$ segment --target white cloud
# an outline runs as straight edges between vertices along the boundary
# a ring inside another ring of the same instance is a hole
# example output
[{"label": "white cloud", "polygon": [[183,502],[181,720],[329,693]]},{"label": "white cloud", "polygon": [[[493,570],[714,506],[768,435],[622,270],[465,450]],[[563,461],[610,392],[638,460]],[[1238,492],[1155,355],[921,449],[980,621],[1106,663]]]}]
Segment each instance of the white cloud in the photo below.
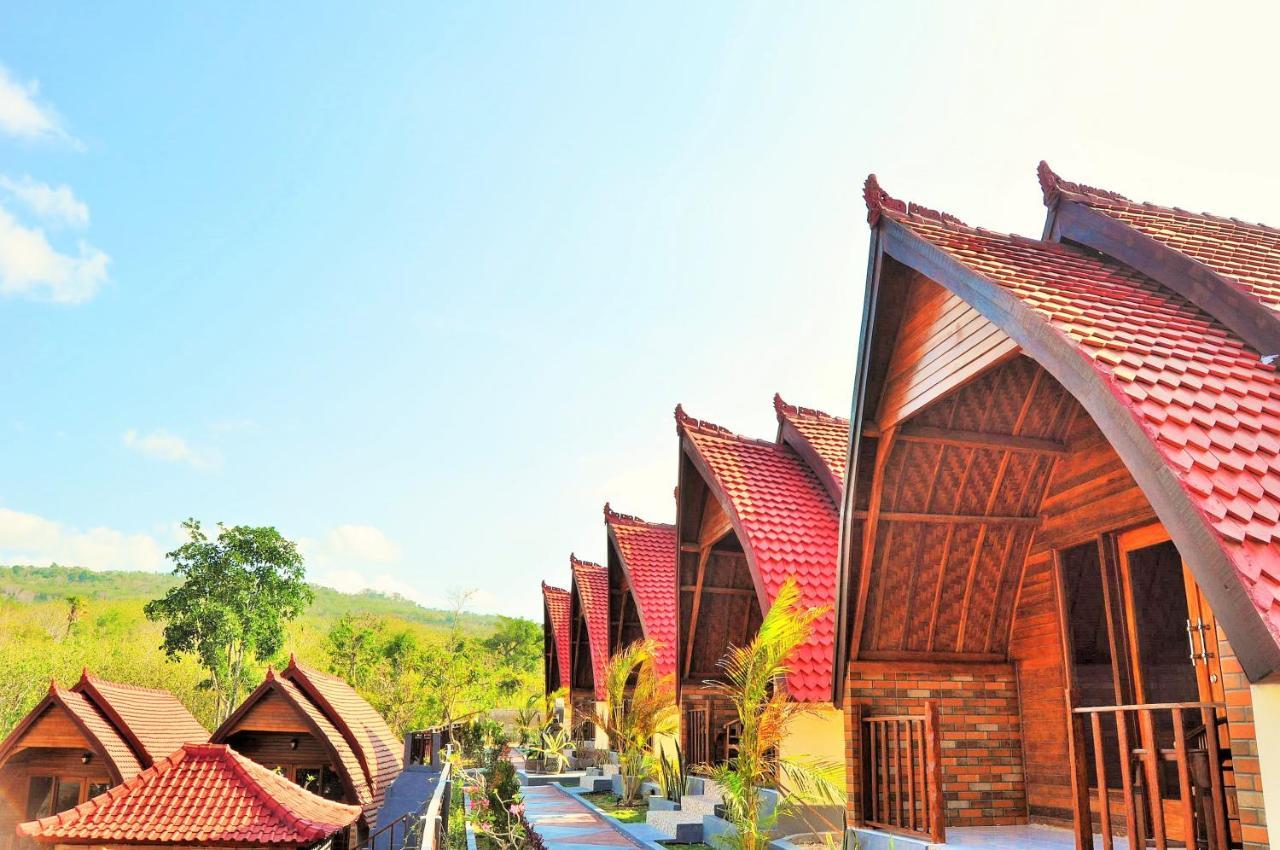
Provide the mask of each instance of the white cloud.
[{"label": "white cloud", "polygon": [[25,296],[65,304],[81,303],[93,297],[107,278],[108,255],[83,241],[78,244],[78,255],[62,254],[50,244],[41,229],[23,226],[6,209],[0,208],[0,294]]},{"label": "white cloud", "polygon": [[161,570],[168,566],[163,554],[169,548],[154,536],[143,533],[127,533],[105,527],[97,527],[82,531],[33,514],[0,507],[0,563],[42,565],[53,563],[85,567],[90,569]]},{"label": "white cloud", "polygon": [[399,561],[402,553],[401,547],[389,538],[379,529],[371,525],[355,524],[344,524],[329,530],[320,541],[305,539],[299,542],[307,558],[321,565],[340,565],[344,567],[354,564],[391,564]]},{"label": "white cloud", "polygon": [[0,65],[0,131],[14,137],[31,140],[51,138],[69,138],[61,126],[61,122],[56,112],[49,105],[38,103],[38,84],[34,81],[23,83],[13,79],[4,67]]},{"label": "white cloud", "polygon": [[88,227],[90,217],[88,205],[76,198],[70,187],[64,184],[56,187],[37,181],[28,175],[18,181],[6,175],[0,175],[0,189],[4,189],[29,208],[38,217],[49,222],[80,228]]},{"label": "white cloud", "polygon": [[142,435],[135,429],[128,429],[122,436],[122,443],[127,447],[147,457],[168,462],[185,463],[198,469],[210,469],[220,466],[222,462],[221,455],[215,450],[194,447],[182,437],[162,429],[156,429]]}]

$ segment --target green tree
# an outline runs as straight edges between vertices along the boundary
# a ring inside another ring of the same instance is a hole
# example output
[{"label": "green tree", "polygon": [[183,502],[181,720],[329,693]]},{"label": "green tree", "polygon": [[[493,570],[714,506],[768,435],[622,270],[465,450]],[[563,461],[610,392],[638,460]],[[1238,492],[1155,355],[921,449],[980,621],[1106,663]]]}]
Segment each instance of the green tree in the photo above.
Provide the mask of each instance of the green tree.
[{"label": "green tree", "polygon": [[64,635],[64,639],[70,637],[84,612],[84,602],[83,598],[77,595],[70,595],[65,598],[68,607],[66,619],[66,627]]},{"label": "green tree", "polygon": [[367,687],[376,675],[376,668],[382,656],[381,649],[383,622],[365,615],[355,616],[349,613],[341,616],[328,631],[327,638],[330,660],[330,672],[336,674],[355,687]]},{"label": "green tree", "polygon": [[209,676],[200,684],[216,694],[216,718],[224,720],[238,703],[241,691],[250,685],[250,663],[265,661],[280,652],[285,638],[284,624],[301,614],[314,596],[305,582],[303,560],[295,545],[272,527],[226,526],[219,524],[217,538],[210,539],[193,518],[183,524],[191,539],[168,555],[182,583],[144,607],[148,619],[165,622],[162,647],[171,658],[189,653],[194,655]]},{"label": "green tree", "polygon": [[507,617],[499,615],[497,619],[496,631],[483,641],[485,647],[495,654],[501,663],[519,672],[532,672],[540,668],[543,637],[541,626],[527,619]]}]

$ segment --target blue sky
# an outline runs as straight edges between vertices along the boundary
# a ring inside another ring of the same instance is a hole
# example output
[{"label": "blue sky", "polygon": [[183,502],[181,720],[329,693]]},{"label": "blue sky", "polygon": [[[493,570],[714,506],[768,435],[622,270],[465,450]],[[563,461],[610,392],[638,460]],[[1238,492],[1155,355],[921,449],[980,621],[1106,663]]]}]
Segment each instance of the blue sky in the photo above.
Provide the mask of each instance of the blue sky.
[{"label": "blue sky", "polygon": [[1038,234],[1044,217],[1033,167],[1043,157],[1065,176],[1149,200],[1277,223],[1272,21],[1262,6],[1241,23],[1160,6],[1159,16],[1084,4],[1040,10],[1029,4],[710,4],[379,4],[374,13],[338,4],[272,4],[232,17],[223,5],[27,5],[8,9],[0,37],[0,435],[0,561],[160,569],[181,518],[273,525],[303,542],[313,579],[345,588],[376,586],[439,604],[453,588],[476,588],[475,608],[537,616],[539,580],[566,581],[568,553],[604,557],[603,505],[670,520],[677,453],[673,405],[750,434],[773,435],[772,394],[847,415],[868,237],[860,183],[873,170],[889,191],[993,228]]}]

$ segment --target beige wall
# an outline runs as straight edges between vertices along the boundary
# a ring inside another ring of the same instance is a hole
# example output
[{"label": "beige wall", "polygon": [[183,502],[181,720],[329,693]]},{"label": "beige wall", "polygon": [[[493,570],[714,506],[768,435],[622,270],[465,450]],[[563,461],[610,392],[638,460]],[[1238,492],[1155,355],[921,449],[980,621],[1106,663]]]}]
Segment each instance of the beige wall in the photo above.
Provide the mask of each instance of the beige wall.
[{"label": "beige wall", "polygon": [[1264,806],[1267,824],[1280,824],[1280,682],[1252,685],[1253,712]]},{"label": "beige wall", "polygon": [[829,704],[813,706],[814,711],[796,718],[787,737],[783,743],[780,754],[784,757],[804,757],[828,762],[833,766],[835,782],[841,790],[840,802],[843,803],[845,742],[844,737],[844,717],[842,711]]},{"label": "beige wall", "polygon": [[[598,724],[596,724],[595,744],[597,749],[607,750],[609,747],[609,742],[607,732]],[[608,706],[607,701],[597,700],[595,703],[595,709],[598,716],[602,716],[607,712]]]}]

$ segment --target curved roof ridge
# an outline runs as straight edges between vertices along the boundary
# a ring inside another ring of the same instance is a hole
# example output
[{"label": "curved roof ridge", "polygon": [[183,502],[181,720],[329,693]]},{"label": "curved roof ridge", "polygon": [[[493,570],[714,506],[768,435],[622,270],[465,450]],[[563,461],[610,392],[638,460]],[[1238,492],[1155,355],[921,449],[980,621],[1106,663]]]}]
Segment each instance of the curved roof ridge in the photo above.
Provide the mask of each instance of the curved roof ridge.
[{"label": "curved roof ridge", "polygon": [[1064,196],[1087,203],[1100,201],[1102,206],[1122,206],[1150,211],[1196,217],[1223,224],[1261,231],[1273,235],[1280,235],[1280,227],[1262,222],[1252,222],[1234,217],[1221,215],[1206,211],[1195,211],[1180,207],[1133,200],[1119,193],[1062,179],[1042,160],[1039,165],[1038,172],[1046,206],[1050,206]]},{"label": "curved roof ridge", "polygon": [[895,198],[882,188],[876,175],[872,173],[865,179],[863,194],[868,211],[868,222],[874,226],[882,214],[889,214],[893,216],[914,216],[943,223],[967,227],[963,221],[952,214]]},{"label": "curved roof ridge", "polygon": [[723,426],[690,416],[684,410],[682,405],[678,404],[675,411],[675,416],[677,423],[677,434],[682,435],[686,432],[693,432],[730,439],[746,444],[753,444],[778,449],[778,445],[775,441],[759,438],[749,437],[735,432]]},{"label": "curved roof ridge", "polygon": [[790,404],[784,401],[779,393],[774,394],[774,408],[780,418],[784,415],[809,417],[840,424],[848,425],[849,420],[817,409]]},{"label": "curved roof ridge", "polygon": [[604,514],[606,522],[616,524],[625,524],[638,526],[668,528],[674,528],[674,523],[661,523],[648,521],[638,516],[619,512],[613,510],[610,503],[606,502],[604,506]]}]

